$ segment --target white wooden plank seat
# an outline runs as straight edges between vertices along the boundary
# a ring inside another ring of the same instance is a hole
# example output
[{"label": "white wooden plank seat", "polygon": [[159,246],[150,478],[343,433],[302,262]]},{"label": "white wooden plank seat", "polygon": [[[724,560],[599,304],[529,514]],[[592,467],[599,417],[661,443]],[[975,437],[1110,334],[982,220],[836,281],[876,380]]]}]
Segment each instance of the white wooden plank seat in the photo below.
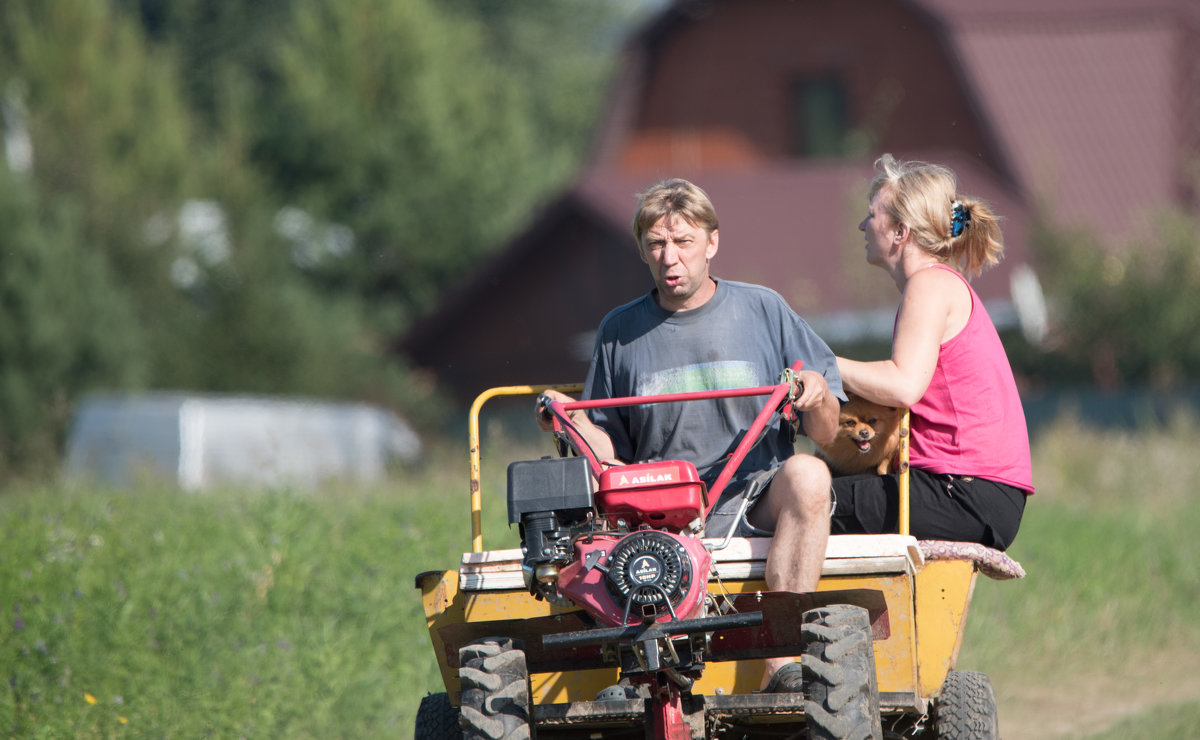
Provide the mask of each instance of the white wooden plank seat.
[{"label": "white wooden plank seat", "polygon": [[[842,535],[830,537],[822,575],[907,573],[912,574],[922,569],[925,559],[916,539],[910,536],[892,534],[888,535]],[[460,588],[470,591],[514,589],[524,587],[521,571],[521,551],[517,549],[464,553],[460,567]],[[736,580],[759,579],[763,577],[770,538],[732,538],[727,546],[713,552],[714,563],[710,580]],[[722,540],[705,540],[712,546],[718,546]]]},{"label": "white wooden plank seat", "polygon": [[[922,540],[907,535],[889,534],[885,535],[838,535],[830,537],[822,572],[823,576],[900,573],[916,574],[929,560],[971,560],[982,574],[997,580],[1023,578],[1025,573],[1021,565],[1003,552],[974,543]],[[524,587],[521,569],[521,552],[518,548],[464,554],[460,567],[460,587],[469,591],[519,589]],[[759,579],[763,577],[770,538],[732,538],[727,546],[712,553],[714,559],[711,580],[738,580]],[[705,541],[716,547],[721,540]]]},{"label": "white wooden plank seat", "polygon": [[[822,576],[862,574],[915,573],[923,566],[924,559],[914,537],[895,534],[882,535],[839,535],[830,537],[822,570]],[[729,580],[761,579],[764,575],[766,559],[772,538],[732,538],[728,546],[713,552],[714,560],[712,580],[722,579]],[[720,540],[708,540],[709,545],[718,545]]]},{"label": "white wooden plank seat", "polygon": [[[1005,553],[978,543],[935,540],[918,540],[908,535],[888,534],[884,535],[836,535],[829,538],[822,575],[877,574],[900,572],[917,573],[926,562],[938,560],[970,560],[983,575],[996,580],[1022,579],[1026,574],[1021,564]],[[728,547],[714,552],[714,576],[740,579],[761,577],[771,538],[733,538]]]}]

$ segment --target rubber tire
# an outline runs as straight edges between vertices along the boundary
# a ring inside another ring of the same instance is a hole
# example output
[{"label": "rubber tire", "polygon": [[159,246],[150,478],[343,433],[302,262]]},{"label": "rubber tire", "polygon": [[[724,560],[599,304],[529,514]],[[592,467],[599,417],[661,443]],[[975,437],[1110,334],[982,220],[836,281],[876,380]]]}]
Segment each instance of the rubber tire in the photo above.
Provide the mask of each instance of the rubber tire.
[{"label": "rubber tire", "polygon": [[421,740],[461,740],[462,736],[459,710],[451,705],[448,693],[443,692],[424,696],[420,703],[415,724],[414,738]]},{"label": "rubber tire", "polygon": [[879,740],[883,737],[872,633],[867,610],[843,603],[806,611],[802,616],[802,663],[808,736],[812,740]]},{"label": "rubber tire", "polygon": [[950,740],[998,740],[1000,736],[996,700],[990,680],[986,674],[974,671],[951,671],[945,680],[939,697],[935,700],[932,714],[933,720],[934,738]]},{"label": "rubber tire", "polygon": [[464,740],[526,740],[532,737],[529,675],[525,655],[519,643],[507,638],[485,638],[461,648],[459,653],[462,694],[461,725]]}]

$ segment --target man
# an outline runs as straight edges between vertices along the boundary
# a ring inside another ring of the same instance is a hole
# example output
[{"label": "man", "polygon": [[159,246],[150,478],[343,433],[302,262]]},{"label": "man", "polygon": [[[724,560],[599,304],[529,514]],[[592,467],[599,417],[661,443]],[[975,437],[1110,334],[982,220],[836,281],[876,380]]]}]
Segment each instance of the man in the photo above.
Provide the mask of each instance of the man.
[{"label": "man", "polygon": [[[588,399],[771,385],[777,382],[781,371],[800,359],[802,391],[794,403],[804,433],[816,442],[830,442],[837,430],[842,385],[833,352],[775,292],[764,287],[714,279],[709,264],[719,249],[718,219],[708,196],[693,183],[677,179],[656,184],[641,194],[633,225],[640,258],[648,265],[656,287],[650,294],[611,311],[600,325],[583,395]],[[817,588],[829,533],[831,476],[825,463],[810,455],[793,455],[793,430],[786,423],[771,431],[752,449],[708,517],[706,535],[723,536],[733,527],[738,536],[773,535],[766,566],[766,583],[772,591],[811,592]],[[710,486],[722,467],[712,464],[732,450],[761,407],[761,397],[594,410],[591,417],[578,410],[571,412],[573,423],[600,459],[627,462],[657,458],[687,460],[697,465]],[[768,659],[762,686],[774,691],[800,691],[800,666],[790,658]],[[735,519],[747,485],[754,480],[767,487],[739,521]],[[549,423],[539,414],[539,425],[548,431]],[[547,393],[558,400],[570,400],[560,393]]]}]

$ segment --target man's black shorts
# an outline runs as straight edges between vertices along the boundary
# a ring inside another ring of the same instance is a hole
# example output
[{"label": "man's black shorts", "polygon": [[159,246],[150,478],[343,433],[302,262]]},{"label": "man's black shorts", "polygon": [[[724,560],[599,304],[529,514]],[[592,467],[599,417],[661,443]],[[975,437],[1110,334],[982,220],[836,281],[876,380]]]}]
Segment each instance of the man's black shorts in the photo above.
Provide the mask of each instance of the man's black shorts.
[{"label": "man's black shorts", "polygon": [[[910,468],[910,533],[918,539],[969,541],[1004,551],[1013,541],[1018,531],[1027,495],[1022,489],[980,478],[933,473]],[[831,534],[894,533],[898,531],[898,474],[882,476],[871,474],[835,478],[833,482],[834,506],[831,522]]]}]

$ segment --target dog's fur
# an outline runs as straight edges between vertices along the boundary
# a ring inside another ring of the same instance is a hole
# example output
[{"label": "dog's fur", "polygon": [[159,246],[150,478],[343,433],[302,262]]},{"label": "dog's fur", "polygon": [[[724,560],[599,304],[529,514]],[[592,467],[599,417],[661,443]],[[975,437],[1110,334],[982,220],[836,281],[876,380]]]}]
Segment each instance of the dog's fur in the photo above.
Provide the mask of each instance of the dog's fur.
[{"label": "dog's fur", "polygon": [[817,445],[818,456],[827,462],[834,476],[841,476],[868,473],[887,474],[892,468],[899,442],[899,432],[902,409],[885,406],[869,401],[851,393],[847,393],[848,401],[841,407],[837,437],[828,445]]}]

